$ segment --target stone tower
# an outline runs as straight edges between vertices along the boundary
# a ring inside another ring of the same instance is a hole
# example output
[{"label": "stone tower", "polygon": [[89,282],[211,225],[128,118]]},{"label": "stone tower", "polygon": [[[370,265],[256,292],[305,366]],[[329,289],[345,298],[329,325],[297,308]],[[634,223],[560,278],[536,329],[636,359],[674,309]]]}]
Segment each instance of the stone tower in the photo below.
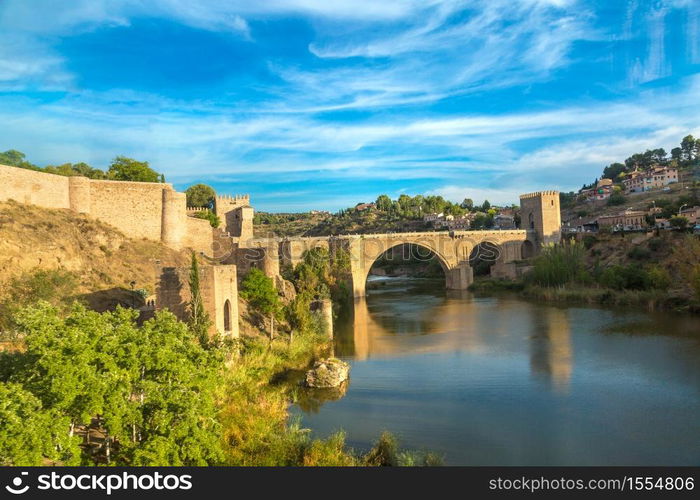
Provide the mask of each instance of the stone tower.
[{"label": "stone tower", "polygon": [[[200,291],[204,307],[212,323],[209,331],[210,337],[214,338],[218,334],[224,336],[239,337],[238,291],[237,284],[237,270],[235,265],[218,265],[214,266],[200,265]],[[162,267],[160,271],[159,279],[156,290],[156,306],[158,310],[167,309],[174,314],[181,321],[189,321],[189,305],[191,298],[189,283],[190,267]]]},{"label": "stone tower", "polygon": [[558,243],[561,238],[561,221],[559,195],[559,191],[541,191],[520,196],[521,218],[521,228],[529,231],[534,232],[534,242],[536,247],[552,243]]},{"label": "stone tower", "polygon": [[234,237],[238,237],[240,241],[245,241],[253,238],[253,222],[254,210],[250,205],[249,195],[240,195],[236,196],[222,195],[215,198],[215,213],[221,219],[223,226],[223,230],[227,232]]}]

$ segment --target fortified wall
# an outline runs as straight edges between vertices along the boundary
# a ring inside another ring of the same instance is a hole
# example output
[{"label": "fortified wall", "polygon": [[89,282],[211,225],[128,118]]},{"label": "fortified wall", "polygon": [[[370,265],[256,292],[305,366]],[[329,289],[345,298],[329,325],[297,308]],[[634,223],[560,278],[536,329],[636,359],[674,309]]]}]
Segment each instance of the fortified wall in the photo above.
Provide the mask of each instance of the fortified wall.
[{"label": "fortified wall", "polygon": [[204,252],[210,251],[214,236],[213,230],[208,221],[187,216],[185,193],[176,192],[170,183],[156,183],[98,180],[77,176],[69,177],[8,166],[0,165],[0,201],[11,200],[53,209],[69,209],[79,213],[88,214],[115,227],[131,238],[144,238],[162,242],[168,246],[176,249],[187,247]]}]

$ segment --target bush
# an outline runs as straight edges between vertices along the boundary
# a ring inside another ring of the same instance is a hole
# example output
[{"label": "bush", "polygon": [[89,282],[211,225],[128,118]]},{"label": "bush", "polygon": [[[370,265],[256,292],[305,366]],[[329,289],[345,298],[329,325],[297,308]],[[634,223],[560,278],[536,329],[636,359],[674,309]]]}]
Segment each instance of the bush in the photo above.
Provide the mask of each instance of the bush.
[{"label": "bush", "polygon": [[624,195],[620,192],[614,192],[609,198],[607,204],[607,205],[612,206],[617,206],[622,205],[626,203],[626,199]]},{"label": "bush", "polygon": [[527,277],[528,281],[537,285],[546,287],[561,286],[573,282],[585,283],[590,281],[590,277],[586,271],[584,265],[585,249],[583,244],[576,242],[563,242],[557,245],[549,245],[544,247],[540,256],[535,259],[533,268]]},{"label": "bush", "polygon": [[671,281],[670,276],[667,271],[659,266],[652,266],[647,269],[642,268],[638,265],[634,264],[630,264],[626,266],[616,265],[607,268],[602,271],[599,276],[598,281],[602,286],[618,290],[638,290],[667,289],[670,285]]},{"label": "bush", "polygon": [[637,260],[648,260],[651,256],[651,252],[649,249],[639,246],[635,246],[627,252],[627,256],[632,259]]},{"label": "bush", "polygon": [[648,245],[649,249],[654,252],[656,252],[662,249],[665,245],[664,240],[661,238],[657,237],[649,240]]},{"label": "bush", "polygon": [[40,269],[26,272],[21,275],[10,280],[5,286],[6,294],[0,298],[0,331],[9,331],[15,327],[14,317],[19,310],[29,304],[39,301],[45,301],[55,306],[59,306],[64,310],[70,304],[78,282],[76,275],[70,272],[59,269],[46,270]]},{"label": "bush", "polygon": [[205,210],[203,211],[198,211],[194,213],[194,217],[197,218],[207,220],[209,221],[211,226],[215,228],[219,227],[221,223],[220,218],[210,210]]},{"label": "bush", "polygon": [[598,241],[596,236],[588,234],[583,237],[583,241],[584,247],[588,250]]},{"label": "bush", "polygon": [[[105,444],[111,447],[111,463],[118,465],[214,465],[223,462],[215,395],[220,374],[223,370],[223,354],[202,349],[185,326],[169,312],[159,312],[140,327],[136,324],[138,313],[130,309],[117,308],[115,312],[97,313],[75,304],[66,317],[44,301],[35,306],[24,309],[16,321],[25,341],[24,350],[15,353],[14,359],[0,357],[2,364],[13,362],[8,381],[20,385],[40,402],[44,411],[52,412],[64,431],[54,436],[47,433],[47,446],[60,447],[78,426],[91,424],[95,416],[100,415],[100,429],[106,436]],[[22,404],[39,411],[38,403],[28,396]],[[0,373],[8,373],[1,365]]]}]

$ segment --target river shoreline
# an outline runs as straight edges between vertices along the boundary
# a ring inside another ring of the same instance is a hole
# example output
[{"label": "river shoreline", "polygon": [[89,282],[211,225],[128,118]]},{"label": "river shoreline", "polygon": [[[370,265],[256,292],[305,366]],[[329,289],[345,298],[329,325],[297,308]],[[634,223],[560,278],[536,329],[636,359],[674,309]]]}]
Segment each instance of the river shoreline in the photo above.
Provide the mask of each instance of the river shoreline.
[{"label": "river shoreline", "polygon": [[671,296],[661,290],[618,290],[601,287],[591,287],[571,285],[559,287],[543,287],[535,285],[528,285],[521,281],[512,281],[486,278],[474,282],[469,288],[471,292],[482,295],[497,293],[512,293],[522,298],[555,303],[597,305],[612,307],[619,306],[635,306],[648,311],[669,311],[693,314],[700,314],[700,307],[685,297]]}]

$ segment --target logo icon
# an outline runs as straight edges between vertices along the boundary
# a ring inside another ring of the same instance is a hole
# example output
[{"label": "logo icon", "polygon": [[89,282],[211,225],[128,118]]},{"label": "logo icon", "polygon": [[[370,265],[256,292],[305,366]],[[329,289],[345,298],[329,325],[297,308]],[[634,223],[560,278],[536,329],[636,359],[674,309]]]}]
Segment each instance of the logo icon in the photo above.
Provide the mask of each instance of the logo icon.
[{"label": "logo icon", "polygon": [[23,482],[23,478],[21,476],[27,476],[29,472],[21,472],[20,476],[13,478],[12,483],[14,487],[7,485],[5,487],[7,491],[13,494],[17,494],[17,495],[25,493],[29,489],[29,485],[24,485],[26,486],[20,488]]}]

